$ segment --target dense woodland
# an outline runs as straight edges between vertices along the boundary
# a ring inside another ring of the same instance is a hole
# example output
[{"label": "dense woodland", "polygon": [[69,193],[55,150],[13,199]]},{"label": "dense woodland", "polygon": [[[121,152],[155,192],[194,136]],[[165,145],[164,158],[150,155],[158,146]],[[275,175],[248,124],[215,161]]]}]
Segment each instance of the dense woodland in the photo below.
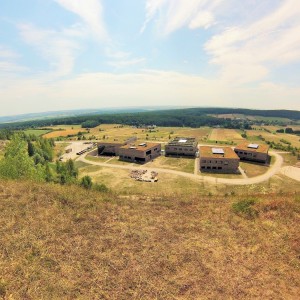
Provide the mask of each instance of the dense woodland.
[{"label": "dense woodland", "polygon": [[289,123],[298,122],[300,119],[300,112],[287,110],[258,110],[240,109],[218,108],[192,108],[190,109],[182,109],[158,111],[108,114],[87,115],[81,116],[60,118],[37,120],[22,122],[0,124],[0,128],[17,129],[22,129],[64,124],[69,125],[81,125],[86,128],[94,127],[100,124],[108,124],[115,123],[135,126],[156,124],[158,126],[172,126],[181,127],[186,126],[196,128],[202,126],[220,126],[225,128],[244,129],[250,129],[251,125],[260,123],[275,124],[279,124],[284,125],[288,121],[280,120],[272,120],[255,121],[247,119],[240,119],[218,118],[211,115],[220,114],[241,114],[249,116],[258,116],[268,118],[285,118],[291,120]]}]

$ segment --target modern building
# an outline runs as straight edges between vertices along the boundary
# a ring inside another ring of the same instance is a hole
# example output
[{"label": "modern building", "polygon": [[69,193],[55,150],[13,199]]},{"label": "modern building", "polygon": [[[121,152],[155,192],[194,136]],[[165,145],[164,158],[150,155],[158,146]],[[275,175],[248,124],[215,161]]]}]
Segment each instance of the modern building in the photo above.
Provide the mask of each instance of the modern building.
[{"label": "modern building", "polygon": [[262,163],[269,163],[269,159],[270,159],[268,152],[269,152],[269,147],[268,145],[260,144],[244,143],[235,147],[235,153],[239,156],[241,160],[245,160],[250,161]]},{"label": "modern building", "polygon": [[119,156],[120,154],[120,152],[119,151],[122,146],[127,145],[136,141],[137,139],[136,137],[132,137],[123,141],[119,141],[105,142],[106,141],[100,142],[98,144],[98,149],[97,153],[100,157],[100,155],[115,156]]},{"label": "modern building", "polygon": [[142,164],[150,161],[159,156],[160,156],[161,152],[161,144],[157,143],[142,143],[136,146],[131,144],[129,144],[125,145],[119,148],[119,159],[123,161],[133,162],[136,163],[140,163]]},{"label": "modern building", "polygon": [[196,153],[198,150],[197,146],[197,142],[195,138],[190,138],[176,137],[176,138],[169,142],[165,147],[165,155],[168,156],[180,156],[191,157],[195,157]]},{"label": "modern building", "polygon": [[216,148],[207,146],[200,146],[200,171],[203,172],[231,173],[238,173],[240,159],[233,149],[229,147]]}]

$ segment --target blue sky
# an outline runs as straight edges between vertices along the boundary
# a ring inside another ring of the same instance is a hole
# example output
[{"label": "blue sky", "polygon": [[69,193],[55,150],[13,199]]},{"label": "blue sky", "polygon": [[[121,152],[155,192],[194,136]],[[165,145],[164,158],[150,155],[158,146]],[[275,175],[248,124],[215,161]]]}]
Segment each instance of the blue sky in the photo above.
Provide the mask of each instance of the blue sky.
[{"label": "blue sky", "polygon": [[300,109],[300,0],[125,0],[0,0],[0,115],[70,109],[137,106],[203,106]]}]

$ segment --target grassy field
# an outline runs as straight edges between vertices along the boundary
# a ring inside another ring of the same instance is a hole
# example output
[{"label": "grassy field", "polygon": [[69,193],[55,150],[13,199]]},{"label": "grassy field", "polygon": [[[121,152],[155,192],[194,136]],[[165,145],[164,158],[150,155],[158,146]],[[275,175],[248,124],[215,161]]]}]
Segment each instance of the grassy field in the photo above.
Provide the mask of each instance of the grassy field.
[{"label": "grassy field", "polygon": [[261,175],[265,173],[269,170],[269,167],[267,166],[253,163],[245,162],[240,162],[240,166],[245,172],[248,177],[255,177]]},{"label": "grassy field", "polygon": [[60,125],[59,128],[61,128],[61,130],[57,129],[54,131],[48,133],[42,136],[45,138],[53,138],[62,137],[66,137],[70,135],[77,135],[79,131],[87,135],[88,131],[82,128],[76,128],[73,126],[69,126],[69,128],[65,127],[67,126],[62,126],[64,127],[63,129]]},{"label": "grassy field", "polygon": [[160,156],[153,161],[146,164],[145,167],[162,168],[167,169],[171,169],[189,173],[194,173],[194,171],[195,159],[186,158],[182,158],[170,157]]},{"label": "grassy field", "polygon": [[[183,195],[164,196],[163,192],[156,197],[90,192],[77,187],[17,182],[0,182],[0,248],[1,252],[0,269],[0,296],[4,299],[146,299],[287,299],[297,299],[300,293],[300,222],[300,198],[294,194],[260,194],[258,189],[244,191],[243,197],[234,195],[220,196],[204,196],[190,192]],[[250,198],[256,201],[249,211],[243,209],[241,200]]]},{"label": "grassy field", "polygon": [[220,141],[227,142],[232,142],[230,141],[236,142],[240,142],[244,140],[241,135],[237,130],[233,129],[223,129],[219,128],[221,129],[213,129],[209,137],[210,142],[211,141],[215,141],[222,142]]},{"label": "grassy field", "polygon": [[47,134],[51,132],[51,130],[43,129],[27,129],[29,130],[25,130],[24,133],[28,135],[42,136]]},{"label": "grassy field", "polygon": [[168,142],[172,138],[179,136],[189,136],[197,138],[199,140],[203,140],[208,137],[209,132],[210,133],[211,129],[206,127],[196,129],[192,128],[166,127],[159,127],[153,130],[148,130],[144,128],[133,128],[129,126],[121,126],[116,124],[106,125],[104,124],[90,130],[90,136],[94,136],[98,139],[103,140],[105,135],[105,141],[122,141],[130,137],[135,136],[140,141],[144,141],[148,140],[162,142]]},{"label": "grassy field", "polygon": [[259,137],[260,135],[265,139],[268,141],[279,143],[282,143],[281,140],[285,140],[289,141],[292,145],[296,147],[300,147],[300,137],[295,135],[282,133],[274,133],[272,132],[270,133],[263,130],[247,130],[247,132],[248,140],[253,141],[259,141]]},{"label": "grassy field", "polygon": [[69,143],[65,142],[67,143],[56,143],[54,149],[55,157],[58,158],[63,154],[65,153],[65,148],[69,146],[71,144]]}]

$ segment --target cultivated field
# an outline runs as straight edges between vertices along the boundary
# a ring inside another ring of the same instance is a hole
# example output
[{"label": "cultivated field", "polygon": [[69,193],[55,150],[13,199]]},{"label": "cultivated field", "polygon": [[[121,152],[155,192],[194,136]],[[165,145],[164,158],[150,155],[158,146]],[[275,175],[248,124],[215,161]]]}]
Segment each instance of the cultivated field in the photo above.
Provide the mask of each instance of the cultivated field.
[{"label": "cultivated field", "polygon": [[42,136],[45,138],[52,138],[63,137],[67,137],[71,135],[76,135],[80,132],[86,134],[89,132],[85,129],[84,129],[77,125],[69,125],[71,126],[64,125],[60,125],[58,126],[54,126],[49,128],[53,128],[54,131],[48,133]]},{"label": "cultivated field", "polygon": [[90,130],[90,134],[86,136],[95,136],[98,140],[113,141],[121,141],[130,137],[135,136],[140,141],[146,141],[146,140],[162,142],[167,142],[171,139],[177,136],[191,136],[196,138],[199,140],[203,140],[208,137],[211,130],[210,128],[206,127],[196,129],[192,128],[166,127],[160,127],[153,129],[149,130],[144,128],[135,128],[128,126],[122,126],[117,124],[113,124],[109,125],[104,124]]},{"label": "cultivated field", "polygon": [[25,130],[24,133],[28,135],[32,135],[41,136],[48,134],[50,131],[51,133],[51,130],[43,129],[27,129],[29,130]]},{"label": "cultivated field", "polygon": [[240,142],[244,140],[241,135],[237,130],[233,129],[223,129],[219,128],[221,129],[213,129],[209,137],[210,142],[211,141],[226,142],[232,142],[230,141],[236,142]]},{"label": "cultivated field", "polygon": [[258,141],[260,140],[259,136],[261,135],[265,140],[272,142],[278,143],[282,143],[281,139],[282,140],[285,140],[289,142],[295,147],[300,147],[300,137],[295,135],[282,133],[270,133],[263,130],[247,130],[247,132],[248,140],[253,141]]}]

